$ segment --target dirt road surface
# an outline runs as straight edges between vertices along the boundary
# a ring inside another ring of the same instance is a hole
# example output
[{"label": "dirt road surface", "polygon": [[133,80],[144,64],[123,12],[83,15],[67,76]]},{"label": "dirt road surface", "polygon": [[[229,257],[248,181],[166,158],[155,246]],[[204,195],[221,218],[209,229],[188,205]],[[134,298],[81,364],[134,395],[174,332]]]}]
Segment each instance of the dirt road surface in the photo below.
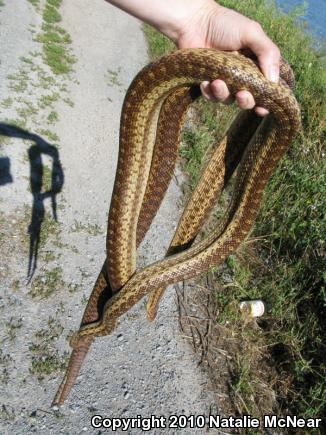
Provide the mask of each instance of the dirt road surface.
[{"label": "dirt road surface", "polygon": [[[102,433],[101,429],[91,428],[91,416],[97,414],[107,417],[167,416],[172,415],[208,414],[215,398],[189,346],[179,332],[177,307],[174,290],[170,288],[163,302],[156,322],[151,324],[146,321],[143,301],[126,315],[118,328],[111,336],[99,339],[92,348],[70,397],[60,410],[51,409],[50,404],[62,378],[69,350],[67,337],[78,328],[88,295],[105,257],[106,220],[117,162],[119,117],[125,92],[135,74],[147,61],[147,46],[139,22],[100,0],[64,0],[59,11],[63,20],[58,24],[72,37],[66,52],[76,60],[69,74],[54,74],[44,55],[44,12],[47,1],[5,0],[0,8],[0,134],[0,243],[0,313],[3,324],[0,333],[0,433],[16,434],[38,433],[55,434]],[[160,258],[167,247],[180,213],[178,205],[182,193],[175,181],[170,188],[159,215],[141,247],[139,257],[139,265]],[[157,429],[151,433],[175,433],[178,429]],[[182,429],[180,433],[204,433],[193,429]],[[143,433],[139,428],[126,433]]]}]

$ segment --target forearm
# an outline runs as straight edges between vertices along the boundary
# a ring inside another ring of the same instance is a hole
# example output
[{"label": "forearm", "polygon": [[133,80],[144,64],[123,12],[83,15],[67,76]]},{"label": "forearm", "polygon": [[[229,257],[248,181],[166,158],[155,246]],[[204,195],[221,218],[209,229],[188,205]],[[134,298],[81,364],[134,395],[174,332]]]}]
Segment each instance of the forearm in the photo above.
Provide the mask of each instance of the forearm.
[{"label": "forearm", "polygon": [[[279,72],[280,52],[278,48],[268,37],[258,23],[230,9],[221,6],[214,0],[105,0],[132,15],[152,25],[158,30],[176,43],[177,48],[212,48],[223,51],[236,51],[246,48],[250,50],[256,55],[261,69],[267,79],[278,82]],[[234,97],[223,81],[217,77],[212,83],[206,82],[202,83],[202,93],[208,99],[212,100],[216,99],[225,103],[231,102]],[[248,91],[238,91],[235,96],[241,109],[251,109],[256,105],[253,97]],[[257,114],[264,116],[268,113],[264,108],[256,107]]]},{"label": "forearm", "polygon": [[180,37],[183,29],[189,20],[195,20],[196,16],[202,16],[203,11],[210,13],[218,7],[214,0],[105,0],[128,13],[153,26],[172,40],[176,42]]}]

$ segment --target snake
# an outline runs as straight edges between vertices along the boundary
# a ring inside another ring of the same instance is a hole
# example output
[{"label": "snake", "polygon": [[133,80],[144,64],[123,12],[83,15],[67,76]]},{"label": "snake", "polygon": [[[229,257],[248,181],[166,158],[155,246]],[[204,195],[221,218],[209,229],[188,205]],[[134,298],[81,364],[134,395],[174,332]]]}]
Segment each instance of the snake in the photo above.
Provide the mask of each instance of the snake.
[{"label": "snake", "polygon": [[[65,376],[53,401],[53,405],[62,405],[69,395],[91,345],[96,337],[109,335],[117,326],[120,318],[147,294],[147,316],[150,321],[155,319],[161,299],[168,285],[196,277],[221,263],[238,248],[250,232],[258,213],[266,185],[277,164],[301,129],[301,117],[299,105],[293,93],[294,77],[291,67],[282,59],[279,84],[265,78],[258,66],[257,59],[249,52],[234,53],[202,48],[177,50],[145,66],[135,77],[126,93],[121,113],[118,160],[107,225],[106,258],[90,295],[79,329],[70,339],[72,351]],[[233,96],[242,89],[251,92],[257,105],[264,107],[269,111],[269,115],[263,118],[258,117],[254,110],[240,111],[221,141],[214,149],[183,212],[172,240],[164,258],[137,270],[136,252],[155,217],[173,176],[187,110],[200,96],[200,82],[218,79],[224,80]],[[216,225],[206,237],[198,240],[197,236],[230,180],[233,187],[229,205]]]}]

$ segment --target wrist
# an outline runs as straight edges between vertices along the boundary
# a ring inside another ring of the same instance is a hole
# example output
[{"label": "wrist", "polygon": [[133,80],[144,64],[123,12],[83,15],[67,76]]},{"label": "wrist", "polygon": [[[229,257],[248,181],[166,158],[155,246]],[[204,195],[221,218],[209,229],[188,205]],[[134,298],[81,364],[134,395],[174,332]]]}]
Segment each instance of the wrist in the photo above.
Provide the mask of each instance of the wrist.
[{"label": "wrist", "polygon": [[180,43],[185,35],[194,31],[198,31],[198,26],[204,30],[205,30],[211,16],[221,12],[222,7],[215,2],[215,0],[198,0],[190,2],[187,0],[180,0],[178,1],[174,0],[174,5],[169,8],[169,13],[161,20],[153,24],[158,30],[174,42],[178,46],[182,45]]}]

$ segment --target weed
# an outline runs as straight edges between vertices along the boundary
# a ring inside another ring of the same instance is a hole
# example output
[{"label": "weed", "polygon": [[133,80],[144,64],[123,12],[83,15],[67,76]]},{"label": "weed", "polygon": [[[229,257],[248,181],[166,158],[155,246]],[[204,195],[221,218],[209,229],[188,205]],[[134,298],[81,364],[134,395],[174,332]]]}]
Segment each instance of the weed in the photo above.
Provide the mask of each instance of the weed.
[{"label": "weed", "polygon": [[61,21],[61,16],[57,9],[49,4],[49,2],[47,2],[43,15],[43,19],[46,23],[51,24],[53,24],[57,23]]},{"label": "weed", "polygon": [[[221,4],[236,10],[261,23],[264,29],[281,49],[283,55],[294,69],[297,82],[295,93],[301,106],[304,135],[295,141],[270,180],[251,239],[223,266],[214,272],[215,279],[223,285],[223,275],[231,278],[222,291],[216,292],[216,301],[219,314],[217,321],[232,337],[232,346],[227,344],[233,363],[232,389],[237,409],[244,413],[252,412],[262,414],[271,409],[259,398],[264,397],[260,385],[273,390],[277,400],[272,407],[274,413],[285,414],[290,413],[308,417],[319,416],[326,404],[325,391],[326,368],[324,362],[325,318],[322,312],[326,305],[325,246],[326,235],[325,214],[326,185],[325,140],[326,114],[326,71],[321,55],[316,51],[314,42],[298,24],[298,12],[288,15],[279,13],[272,2],[265,3],[259,0],[221,0]],[[181,152],[185,169],[189,176],[190,189],[197,183],[201,165],[205,162],[207,149],[213,144],[219,142],[234,111],[233,107],[225,108],[222,113],[217,107],[203,108],[198,104],[199,113],[194,125],[184,133],[184,145]],[[261,323],[244,326],[237,308],[240,297],[264,299],[268,310]],[[146,25],[145,32],[149,38],[151,55],[155,58],[172,50],[174,45]],[[256,358],[267,370],[267,377],[254,362]],[[215,218],[220,216],[220,210],[215,210]],[[258,336],[261,343],[257,344]]]},{"label": "weed", "polygon": [[44,261],[47,265],[50,261],[51,262],[55,261],[58,257],[52,252],[54,251],[45,251],[44,254]]},{"label": "weed", "polygon": [[12,281],[11,285],[11,289],[15,292],[17,292],[20,288],[20,284],[19,280],[15,279],[16,280]]},{"label": "weed", "polygon": [[55,74],[65,74],[71,71],[71,65],[76,61],[73,57],[68,55],[65,48],[58,44],[46,43],[44,46],[44,50],[46,61],[47,63]]},{"label": "weed", "polygon": [[48,129],[41,129],[37,132],[42,136],[44,136],[48,138],[50,142],[54,143],[59,141],[59,136],[55,133]]},{"label": "weed", "polygon": [[117,68],[119,69],[115,71],[111,70],[108,70],[107,72],[108,84],[111,86],[116,86],[121,87],[122,85],[118,78],[120,71],[121,73],[121,68]]},{"label": "weed", "polygon": [[11,107],[13,103],[13,99],[10,97],[9,97],[5,99],[0,103],[2,105],[0,106],[6,109]]},{"label": "weed", "polygon": [[41,0],[28,0],[33,6],[38,8],[39,6],[39,1]]},{"label": "weed", "polygon": [[32,374],[37,376],[38,380],[43,380],[45,376],[47,376],[56,372],[64,370],[66,366],[66,361],[67,357],[59,355],[58,351],[49,355],[44,355],[32,358],[32,362],[31,364],[30,371]]},{"label": "weed", "polygon": [[6,421],[14,421],[16,417],[15,412],[15,408],[9,406],[4,404],[2,404],[2,406],[0,410],[0,414],[1,420]]},{"label": "weed", "polygon": [[68,106],[73,107],[74,107],[74,102],[69,98],[64,98],[63,100]]},{"label": "weed", "polygon": [[23,100],[23,107],[17,109],[17,113],[20,117],[26,121],[27,121],[27,119],[38,113],[38,108],[35,106],[30,102],[25,100],[24,102]]},{"label": "weed", "polygon": [[54,93],[48,95],[42,96],[39,100],[39,107],[43,109],[44,108],[48,108],[46,107],[52,108],[55,102],[57,102],[60,98],[60,94],[56,92],[52,92]]},{"label": "weed", "polygon": [[60,356],[54,345],[57,339],[62,335],[63,327],[55,318],[51,317],[48,320],[46,327],[35,333],[35,340],[31,345],[29,349],[33,354],[31,365],[30,372],[35,375],[41,380],[47,375],[49,375],[56,371],[63,370],[66,364],[67,355]]},{"label": "weed", "polygon": [[7,367],[13,360],[10,354],[5,354],[1,348],[0,350],[0,365],[5,366]]},{"label": "weed", "polygon": [[149,42],[150,57],[153,59],[157,59],[159,57],[172,51],[175,49],[175,45],[171,41],[171,40],[165,37],[160,34],[149,25],[144,25],[143,28],[145,34]]},{"label": "weed", "polygon": [[29,65],[33,65],[33,60],[29,58],[22,56],[21,58],[20,56],[20,61],[21,61]]},{"label": "weed", "polygon": [[5,119],[3,122],[11,126],[16,127],[23,129],[27,128],[26,127],[26,119]]},{"label": "weed", "polygon": [[47,0],[45,6],[43,13],[43,19],[42,32],[35,37],[36,41],[42,44],[44,60],[51,69],[54,74],[66,74],[70,72],[72,68],[72,64],[77,60],[71,55],[69,48],[66,47],[71,43],[71,39],[68,33],[61,27],[57,24],[61,21],[61,16],[58,10],[62,2],[58,0]]},{"label": "weed", "polygon": [[16,337],[17,331],[18,330],[22,327],[23,323],[23,322],[22,318],[17,319],[13,317],[12,316],[10,320],[6,322],[7,332],[9,338],[12,342]]},{"label": "weed", "polygon": [[63,327],[55,318],[51,317],[50,317],[47,322],[47,327],[35,333],[35,337],[40,340],[43,344],[45,346],[49,346],[50,342],[54,341],[59,338],[62,334],[64,328]]},{"label": "weed", "polygon": [[81,299],[81,303],[82,305],[86,305],[86,304],[88,301],[88,297],[85,295],[83,295]]},{"label": "weed", "polygon": [[11,74],[6,77],[10,80],[9,88],[13,91],[18,93],[22,93],[27,90],[28,82],[28,74],[25,70],[21,70],[15,75]]},{"label": "weed", "polygon": [[47,4],[53,7],[58,8],[61,6],[62,0],[47,0]]},{"label": "weed", "polygon": [[32,298],[36,298],[43,299],[48,298],[56,292],[62,290],[60,289],[65,288],[65,283],[62,278],[62,267],[56,267],[51,270],[46,272],[42,275],[37,276],[33,281],[29,294]]},{"label": "weed", "polygon": [[65,33],[66,34],[60,34],[54,27],[54,30],[49,30],[48,32],[40,34],[36,37],[36,41],[41,43],[50,44],[69,44],[71,43],[71,39],[69,35]]},{"label": "weed", "polygon": [[99,225],[97,224],[88,224],[86,225],[76,220],[75,220],[72,228],[71,228],[73,232],[76,232],[85,231],[89,234],[94,236],[102,234],[102,231]]}]

